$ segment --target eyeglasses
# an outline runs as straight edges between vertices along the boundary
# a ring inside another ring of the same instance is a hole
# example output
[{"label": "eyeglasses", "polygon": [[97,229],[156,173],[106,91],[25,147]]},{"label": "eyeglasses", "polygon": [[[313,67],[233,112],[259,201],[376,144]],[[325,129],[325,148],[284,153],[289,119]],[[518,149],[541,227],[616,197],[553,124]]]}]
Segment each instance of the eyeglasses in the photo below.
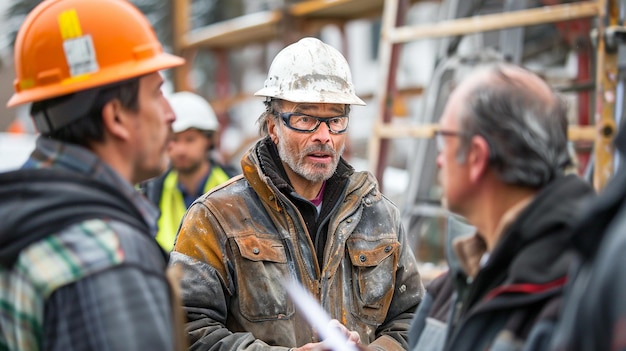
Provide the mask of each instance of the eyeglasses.
[{"label": "eyeglasses", "polygon": [[444,141],[444,137],[448,136],[451,137],[459,137],[463,135],[464,135],[464,133],[457,131],[439,130],[435,130],[434,133],[437,149],[439,152],[443,151],[445,145]]},{"label": "eyeglasses", "polygon": [[348,127],[349,117],[347,116],[321,117],[313,116],[297,112],[284,112],[278,114],[288,128],[299,132],[308,133],[314,133],[323,121],[328,127],[331,134],[342,134],[346,132]]}]

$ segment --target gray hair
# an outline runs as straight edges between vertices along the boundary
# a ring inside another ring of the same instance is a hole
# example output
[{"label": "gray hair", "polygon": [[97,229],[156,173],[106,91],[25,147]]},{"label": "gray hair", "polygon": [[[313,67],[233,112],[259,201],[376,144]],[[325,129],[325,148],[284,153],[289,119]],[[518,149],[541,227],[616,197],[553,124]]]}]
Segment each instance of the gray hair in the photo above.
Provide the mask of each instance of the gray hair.
[{"label": "gray hair", "polygon": [[[278,99],[269,99],[264,102],[265,106],[265,110],[259,117],[256,122],[259,126],[259,132],[261,137],[265,137],[269,135],[268,124],[269,119],[278,119],[278,113],[282,112],[282,100]],[[344,110],[344,115],[349,116],[351,110],[350,105],[345,105]]]},{"label": "gray hair", "polygon": [[558,176],[564,174],[565,170],[572,162],[568,150],[567,127],[567,106],[563,99],[546,84],[546,89],[550,91],[550,96],[546,96],[536,89],[528,79],[519,79],[506,72],[512,69],[520,70],[519,67],[500,63],[487,69],[488,78],[478,84],[470,91],[458,117],[461,130],[463,134],[459,157],[464,159],[472,136],[480,135],[488,142],[490,152],[489,163],[504,183],[536,188],[542,187]]},{"label": "gray hair", "polygon": [[277,119],[277,113],[281,111],[281,100],[275,99],[269,99],[264,102],[265,106],[265,111],[261,114],[257,120],[257,124],[259,125],[259,132],[261,137],[265,137],[269,135],[268,124],[269,119]]}]

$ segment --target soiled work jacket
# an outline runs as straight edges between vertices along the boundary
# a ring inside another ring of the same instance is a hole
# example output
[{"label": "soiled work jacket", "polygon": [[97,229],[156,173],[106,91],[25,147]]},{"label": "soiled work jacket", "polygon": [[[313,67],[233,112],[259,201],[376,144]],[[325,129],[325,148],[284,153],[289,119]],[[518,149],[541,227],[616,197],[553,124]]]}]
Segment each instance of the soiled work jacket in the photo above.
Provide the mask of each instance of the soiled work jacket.
[{"label": "soiled work jacket", "polygon": [[[262,140],[242,158],[243,174],[199,198],[190,208],[183,221],[170,263],[183,267],[183,301],[189,322],[187,326],[193,350],[282,350],[320,340],[288,295],[282,283],[288,279],[297,280],[314,295],[328,313],[352,330],[359,331],[362,342],[387,350],[406,349],[408,326],[424,292],[413,253],[407,244],[397,208],[381,194],[372,175],[366,172],[356,172],[342,160],[332,178],[327,181],[324,202],[333,200],[332,208],[319,227],[324,229],[325,238],[321,263],[303,217],[294,203],[294,194],[277,187],[282,168],[267,140]],[[338,196],[329,195],[335,183],[343,184]]]}]

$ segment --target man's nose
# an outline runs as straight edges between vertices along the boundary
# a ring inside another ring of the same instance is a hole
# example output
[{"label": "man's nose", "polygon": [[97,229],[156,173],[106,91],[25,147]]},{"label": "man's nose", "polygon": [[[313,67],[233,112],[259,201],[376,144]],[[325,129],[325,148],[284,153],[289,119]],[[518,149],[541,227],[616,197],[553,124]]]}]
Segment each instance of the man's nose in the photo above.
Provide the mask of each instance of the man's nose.
[{"label": "man's nose", "polygon": [[323,121],[322,121],[317,129],[314,133],[314,140],[319,140],[320,142],[325,143],[329,142],[331,138],[331,134],[330,129],[327,123]]}]

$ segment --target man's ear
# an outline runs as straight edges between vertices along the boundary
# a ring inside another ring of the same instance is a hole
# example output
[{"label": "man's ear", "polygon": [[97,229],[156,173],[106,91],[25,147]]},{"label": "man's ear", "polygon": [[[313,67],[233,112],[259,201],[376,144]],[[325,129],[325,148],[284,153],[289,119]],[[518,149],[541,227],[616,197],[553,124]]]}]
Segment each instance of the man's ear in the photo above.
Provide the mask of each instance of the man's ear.
[{"label": "man's ear", "polygon": [[128,140],[130,137],[128,118],[127,112],[122,107],[118,100],[114,99],[105,104],[102,110],[102,115],[103,125],[106,131],[114,137],[124,140]]},{"label": "man's ear", "polygon": [[269,118],[267,122],[268,122],[268,126],[267,124],[268,129],[268,133],[271,139],[274,144],[278,144],[278,137],[276,133],[276,127],[277,129],[276,120],[274,119]]},{"label": "man's ear", "polygon": [[472,182],[478,181],[488,170],[490,158],[490,150],[489,145],[485,139],[482,136],[476,135],[472,137],[468,150],[467,163],[470,168],[469,175]]}]

